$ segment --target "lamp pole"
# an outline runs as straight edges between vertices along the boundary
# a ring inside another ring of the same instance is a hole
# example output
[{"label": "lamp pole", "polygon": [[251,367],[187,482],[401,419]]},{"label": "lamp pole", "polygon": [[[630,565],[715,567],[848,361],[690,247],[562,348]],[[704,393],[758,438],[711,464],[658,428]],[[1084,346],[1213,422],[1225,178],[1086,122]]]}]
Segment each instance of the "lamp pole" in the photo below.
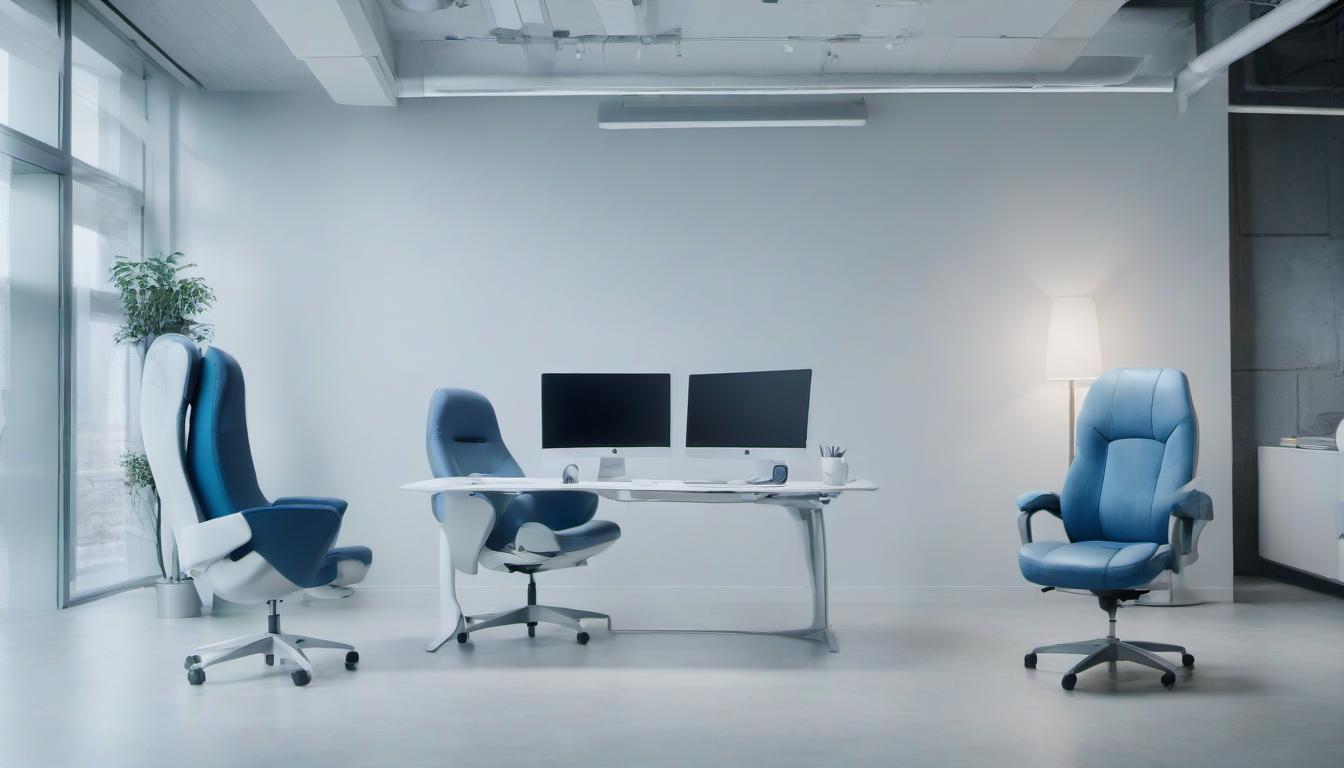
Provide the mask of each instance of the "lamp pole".
[{"label": "lamp pole", "polygon": [[1071,466],[1075,459],[1076,447],[1076,379],[1068,379],[1069,390],[1068,411],[1069,415],[1068,424],[1068,465]]}]

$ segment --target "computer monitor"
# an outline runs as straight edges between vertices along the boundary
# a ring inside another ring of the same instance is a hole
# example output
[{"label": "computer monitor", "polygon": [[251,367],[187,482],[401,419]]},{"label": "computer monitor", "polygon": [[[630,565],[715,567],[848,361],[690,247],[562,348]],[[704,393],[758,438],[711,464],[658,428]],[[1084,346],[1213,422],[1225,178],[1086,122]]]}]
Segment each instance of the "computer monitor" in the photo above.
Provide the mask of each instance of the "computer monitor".
[{"label": "computer monitor", "polygon": [[739,457],[768,461],[792,456],[801,457],[806,447],[812,371],[808,369],[690,375],[689,380],[686,437],[687,455],[705,458]]},{"label": "computer monitor", "polygon": [[671,445],[671,375],[666,373],[543,373],[541,379],[542,407],[542,449],[601,457],[599,480],[618,479],[625,477],[625,456],[667,454]]}]

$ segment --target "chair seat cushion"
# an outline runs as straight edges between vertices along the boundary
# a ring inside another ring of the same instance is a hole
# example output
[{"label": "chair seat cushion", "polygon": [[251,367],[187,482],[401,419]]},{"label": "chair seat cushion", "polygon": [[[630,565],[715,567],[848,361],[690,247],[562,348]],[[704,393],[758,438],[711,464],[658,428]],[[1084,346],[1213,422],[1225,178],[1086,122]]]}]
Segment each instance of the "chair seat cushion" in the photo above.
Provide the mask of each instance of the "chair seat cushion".
[{"label": "chair seat cushion", "polygon": [[[362,564],[366,567],[370,566],[372,561],[372,553],[370,548],[363,546],[334,547],[326,554],[317,578],[318,585],[324,585],[332,583],[340,573],[340,563],[348,561],[354,561]],[[313,585],[300,585],[304,586],[315,586]]]},{"label": "chair seat cushion", "polygon": [[621,534],[619,526],[614,522],[602,520],[591,520],[580,525],[554,532],[562,552],[572,552],[596,546],[613,541],[619,538]]},{"label": "chair seat cushion", "polygon": [[366,565],[371,565],[372,559],[372,553],[370,548],[365,546],[348,546],[332,548],[327,555],[327,562],[338,562],[342,560],[355,560]]},{"label": "chair seat cushion", "polygon": [[1054,587],[1093,590],[1130,589],[1149,583],[1170,566],[1170,547],[1149,542],[1118,542],[1095,540],[1070,543],[1055,541],[1032,542],[1019,549],[1019,566],[1024,577],[1033,583]]}]

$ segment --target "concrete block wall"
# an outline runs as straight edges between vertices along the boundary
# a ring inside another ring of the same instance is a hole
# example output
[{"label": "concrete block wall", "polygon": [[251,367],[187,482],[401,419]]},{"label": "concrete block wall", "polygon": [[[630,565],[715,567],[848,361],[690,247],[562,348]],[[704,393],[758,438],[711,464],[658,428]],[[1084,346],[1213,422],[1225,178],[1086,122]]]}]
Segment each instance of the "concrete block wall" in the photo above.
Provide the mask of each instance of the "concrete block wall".
[{"label": "concrete block wall", "polygon": [[1231,273],[1235,571],[1239,574],[1260,574],[1266,570],[1258,555],[1258,478],[1255,448],[1291,435],[1332,435],[1344,414],[1344,239],[1344,119],[1319,116],[1231,115],[1232,258]]}]

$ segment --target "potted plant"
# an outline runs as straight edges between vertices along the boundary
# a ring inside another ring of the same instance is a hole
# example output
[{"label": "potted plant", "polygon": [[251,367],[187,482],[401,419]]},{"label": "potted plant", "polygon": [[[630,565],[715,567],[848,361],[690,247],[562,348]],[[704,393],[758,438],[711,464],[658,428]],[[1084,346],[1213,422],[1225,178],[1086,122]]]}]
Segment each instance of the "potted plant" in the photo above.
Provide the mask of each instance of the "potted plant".
[{"label": "potted plant", "polygon": [[[155,338],[166,333],[180,333],[198,342],[213,339],[213,328],[195,319],[213,304],[216,296],[201,276],[183,276],[183,272],[197,265],[185,262],[181,251],[137,259],[118,256],[110,270],[111,281],[119,293],[125,321],[113,338],[116,343],[132,345],[141,361]],[[126,485],[136,494],[152,498],[152,513],[147,514],[145,523],[154,530],[161,578],[155,583],[159,616],[167,618],[200,616],[200,599],[192,579],[181,572],[174,545],[171,561],[165,565],[163,554],[163,526],[161,502],[147,457],[142,453],[132,451],[122,455],[119,462],[125,473]]]},{"label": "potted plant", "polygon": [[175,547],[173,552],[171,577],[163,556],[162,506],[147,456],[143,453],[128,451],[119,456],[118,462],[123,470],[125,484],[137,501],[147,501],[149,504],[138,504],[136,508],[143,511],[145,525],[154,531],[155,549],[160,576],[156,583],[158,615],[163,618],[182,618],[200,616],[201,604],[192,579],[183,577],[178,566]]}]

